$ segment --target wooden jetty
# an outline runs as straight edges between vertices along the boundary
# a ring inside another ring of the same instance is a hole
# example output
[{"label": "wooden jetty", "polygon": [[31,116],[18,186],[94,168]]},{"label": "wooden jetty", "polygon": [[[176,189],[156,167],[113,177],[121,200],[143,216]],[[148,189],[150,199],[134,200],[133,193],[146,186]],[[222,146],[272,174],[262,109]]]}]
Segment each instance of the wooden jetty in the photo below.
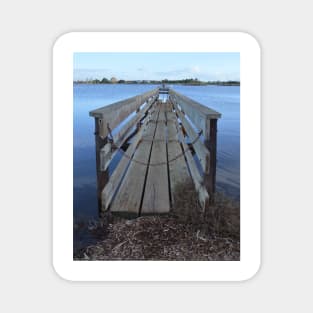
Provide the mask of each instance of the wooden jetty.
[{"label": "wooden jetty", "polygon": [[[129,213],[139,215],[143,214],[166,213],[170,211],[175,201],[175,188],[178,183],[192,180],[198,193],[201,206],[205,210],[215,191],[216,171],[216,144],[217,122],[221,114],[173,90],[163,86],[137,96],[94,110],[89,113],[95,120],[96,163],[97,173],[97,187],[98,203],[100,212],[107,211]],[[160,94],[166,95],[165,102],[159,99]]]}]

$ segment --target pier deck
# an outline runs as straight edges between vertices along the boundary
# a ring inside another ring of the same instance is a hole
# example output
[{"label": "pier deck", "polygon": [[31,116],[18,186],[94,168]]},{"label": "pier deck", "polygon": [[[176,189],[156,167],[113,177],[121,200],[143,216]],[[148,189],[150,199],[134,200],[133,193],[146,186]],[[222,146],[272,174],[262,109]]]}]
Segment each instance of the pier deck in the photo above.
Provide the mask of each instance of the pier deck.
[{"label": "pier deck", "polygon": [[[175,189],[177,184],[189,181],[193,182],[199,196],[199,200],[204,210],[208,206],[210,198],[215,192],[216,150],[216,140],[217,120],[221,114],[167,88],[168,98],[164,101],[159,100],[159,89],[131,98],[91,112],[89,114],[95,118],[96,149],[99,211],[125,212],[140,215],[145,214],[168,213],[175,204]],[[135,112],[122,126],[118,126],[131,112]],[[110,172],[110,166],[116,162],[114,170]],[[165,90],[161,89],[163,95]]]}]

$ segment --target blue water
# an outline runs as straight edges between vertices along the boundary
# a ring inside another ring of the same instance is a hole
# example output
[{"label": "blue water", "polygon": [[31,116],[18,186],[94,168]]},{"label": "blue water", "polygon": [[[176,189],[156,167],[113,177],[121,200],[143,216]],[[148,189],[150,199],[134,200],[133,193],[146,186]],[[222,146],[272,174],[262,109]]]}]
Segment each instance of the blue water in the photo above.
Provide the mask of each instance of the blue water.
[{"label": "blue water", "polygon": [[[98,214],[96,191],[96,175],[94,133],[94,119],[89,116],[89,111],[135,95],[139,94],[157,87],[153,85],[125,85],[121,84],[107,85],[96,85],[74,84],[74,201],[74,217],[79,219],[84,218],[96,218]],[[171,88],[209,107],[218,111],[222,114],[222,118],[218,121],[217,172],[217,191],[221,191],[230,196],[238,200],[240,196],[240,87],[234,86],[183,86],[173,85]]]}]

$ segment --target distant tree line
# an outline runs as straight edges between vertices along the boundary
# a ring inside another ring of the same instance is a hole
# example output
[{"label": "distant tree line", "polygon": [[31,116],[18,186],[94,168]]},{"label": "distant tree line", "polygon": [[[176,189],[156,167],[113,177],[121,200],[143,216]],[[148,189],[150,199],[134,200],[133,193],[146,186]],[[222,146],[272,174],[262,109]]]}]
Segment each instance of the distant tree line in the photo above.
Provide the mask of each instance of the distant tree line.
[{"label": "distant tree line", "polygon": [[240,81],[234,81],[230,80],[228,81],[210,81],[206,83],[209,85],[215,85],[230,86],[240,86]]},{"label": "distant tree line", "polygon": [[201,81],[196,78],[189,78],[177,80],[171,80],[167,79],[159,80],[122,80],[124,79],[117,80],[114,76],[110,79],[105,78],[99,79],[98,79],[75,80],[74,83],[79,84],[171,84],[194,85],[210,85],[233,86],[240,86],[240,81],[235,81],[231,80],[225,81]]}]

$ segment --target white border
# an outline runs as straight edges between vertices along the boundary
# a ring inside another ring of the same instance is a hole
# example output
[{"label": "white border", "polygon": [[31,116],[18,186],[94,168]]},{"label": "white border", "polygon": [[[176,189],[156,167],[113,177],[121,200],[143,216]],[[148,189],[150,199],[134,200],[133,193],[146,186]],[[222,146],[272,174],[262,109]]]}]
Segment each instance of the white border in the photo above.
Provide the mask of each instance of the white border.
[{"label": "white border", "polygon": [[[234,281],[250,279],[257,272],[260,266],[260,115],[260,46],[252,36],[245,33],[233,32],[97,32],[86,33],[76,32],[65,34],[58,38],[53,49],[53,265],[57,273],[64,279],[76,281]],[[241,120],[240,132],[241,136],[240,164],[241,168],[241,261],[174,261],[95,261],[91,262],[73,261],[73,218],[72,214],[73,202],[73,52],[240,52],[241,60],[240,70],[241,90],[240,100],[241,110],[240,116]],[[162,42],[162,45],[155,43]]]}]

